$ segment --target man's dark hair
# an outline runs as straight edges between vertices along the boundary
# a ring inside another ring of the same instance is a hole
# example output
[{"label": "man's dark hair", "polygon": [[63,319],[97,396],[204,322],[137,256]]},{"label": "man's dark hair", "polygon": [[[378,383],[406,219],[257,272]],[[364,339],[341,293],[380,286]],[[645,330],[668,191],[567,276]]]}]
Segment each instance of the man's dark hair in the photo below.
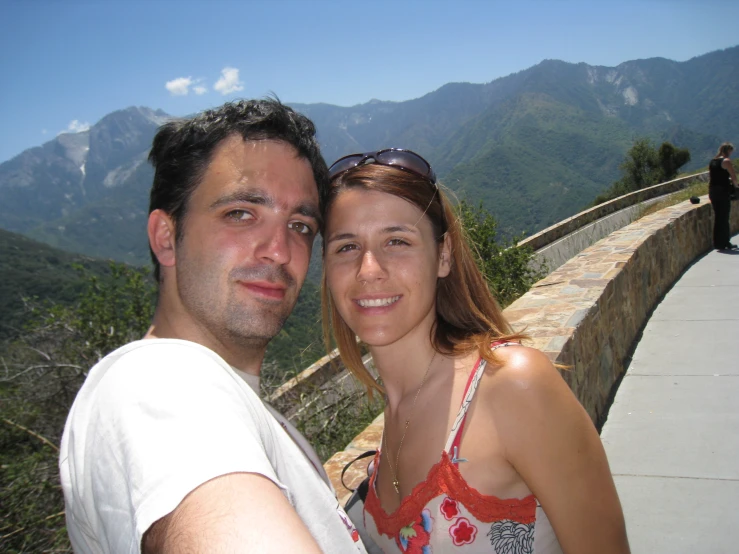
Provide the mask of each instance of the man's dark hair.
[{"label": "man's dark hair", "polygon": [[[233,135],[239,135],[245,140],[278,140],[292,145],[300,156],[310,163],[318,187],[319,199],[322,206],[326,193],[328,182],[327,166],[320,152],[315,127],[311,120],[275,99],[268,98],[260,100],[244,100],[225,104],[219,108],[205,111],[191,118],[170,121],[162,126],[155,135],[148,159],[156,170],[150,195],[149,213],[159,208],[170,215],[175,225],[175,241],[180,240],[183,227],[182,223],[187,212],[189,199],[201,180],[212,158],[213,152],[222,141]],[[150,247],[156,282],[160,281],[160,264]]]}]

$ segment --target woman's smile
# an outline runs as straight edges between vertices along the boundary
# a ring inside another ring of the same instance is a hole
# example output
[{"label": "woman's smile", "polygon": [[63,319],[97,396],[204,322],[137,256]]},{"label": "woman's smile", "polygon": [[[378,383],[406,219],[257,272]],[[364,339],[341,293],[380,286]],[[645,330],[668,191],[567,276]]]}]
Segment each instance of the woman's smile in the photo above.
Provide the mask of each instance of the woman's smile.
[{"label": "woman's smile", "polygon": [[400,300],[401,295],[394,296],[381,298],[371,298],[360,299],[354,300],[358,305],[363,308],[373,308],[388,307],[394,304]]}]

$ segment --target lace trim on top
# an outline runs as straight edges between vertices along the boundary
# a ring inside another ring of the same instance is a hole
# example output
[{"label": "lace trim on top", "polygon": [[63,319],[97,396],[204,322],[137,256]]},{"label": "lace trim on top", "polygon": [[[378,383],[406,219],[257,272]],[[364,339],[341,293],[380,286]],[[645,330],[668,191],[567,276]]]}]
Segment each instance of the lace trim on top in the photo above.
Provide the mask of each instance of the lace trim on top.
[{"label": "lace trim on top", "polygon": [[[441,459],[430,470],[425,480],[414,487],[410,495],[405,497],[396,511],[389,515],[383,510],[375,489],[375,481],[378,471],[374,471],[364,506],[373,519],[379,533],[392,537],[396,536],[404,526],[415,519],[432,499],[443,494],[459,502],[478,520],[487,523],[506,519],[529,525],[535,521],[537,503],[533,494],[521,499],[499,499],[498,497],[485,495],[468,485],[456,466],[452,462],[447,452],[443,452]],[[375,457],[375,467],[379,467],[379,450]]]},{"label": "lace trim on top", "polygon": [[[472,371],[463,396],[463,401],[451,431],[440,461],[431,467],[425,480],[414,487],[410,495],[404,498],[396,511],[389,515],[383,509],[376,493],[375,482],[378,471],[373,474],[365,503],[365,508],[373,518],[379,532],[389,536],[394,536],[420,513],[431,499],[443,494],[459,502],[479,521],[490,522],[507,519],[526,524],[534,523],[536,516],[536,500],[533,494],[521,499],[500,499],[494,496],[483,495],[465,481],[451,455],[458,455],[452,448],[459,447],[468,409],[475,394],[486,365],[484,359],[478,359]],[[519,343],[498,341],[492,344],[492,350],[507,346],[518,346]],[[375,468],[379,468],[381,452],[379,448],[374,461]]]}]

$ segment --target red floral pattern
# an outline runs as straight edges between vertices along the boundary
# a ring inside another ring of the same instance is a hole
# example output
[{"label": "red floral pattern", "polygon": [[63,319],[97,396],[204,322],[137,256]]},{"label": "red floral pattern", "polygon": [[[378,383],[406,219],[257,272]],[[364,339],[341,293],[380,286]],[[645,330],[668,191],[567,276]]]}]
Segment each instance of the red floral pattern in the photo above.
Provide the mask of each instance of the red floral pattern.
[{"label": "red floral pattern", "polygon": [[440,506],[440,512],[444,515],[445,519],[450,521],[459,515],[459,509],[457,501],[449,497],[446,497]]},{"label": "red floral pattern", "polygon": [[430,542],[433,523],[433,519],[428,510],[423,510],[421,514],[410,524],[402,528],[396,538],[396,542],[402,552],[409,554],[431,554]]},{"label": "red floral pattern", "polygon": [[474,542],[477,534],[477,527],[471,524],[467,518],[461,517],[456,520],[454,525],[450,527],[449,532],[455,546],[460,546]]}]

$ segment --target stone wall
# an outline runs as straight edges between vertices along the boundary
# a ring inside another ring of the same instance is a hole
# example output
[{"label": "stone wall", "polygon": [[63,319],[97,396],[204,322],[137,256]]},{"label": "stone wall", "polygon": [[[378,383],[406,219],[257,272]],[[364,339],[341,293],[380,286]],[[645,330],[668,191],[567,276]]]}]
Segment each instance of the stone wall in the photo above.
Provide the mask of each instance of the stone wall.
[{"label": "stone wall", "polygon": [[338,358],[338,349],[334,349],[330,354],[324,356],[293,378],[285,382],[270,395],[266,400],[280,412],[287,413],[298,403],[302,395],[313,391],[333,376],[345,369]]},{"label": "stone wall", "polygon": [[530,246],[535,252],[587,225],[626,208],[654,198],[681,190],[695,182],[708,182],[708,171],[697,174],[683,177],[649,187],[621,196],[579,213],[539,232],[521,241],[518,246]]},{"label": "stone wall", "polygon": [[[622,374],[640,332],[658,302],[686,268],[699,256],[710,250],[713,216],[708,198],[704,196],[697,206],[686,201],[643,218],[615,232],[588,248],[546,277],[503,312],[516,329],[523,329],[531,337],[528,344],[545,352],[552,361],[569,366],[561,373],[594,421],[599,424],[607,411],[611,395]],[[341,486],[339,475],[346,462],[368,449],[375,449],[379,443],[383,423],[381,415],[343,451],[333,456],[325,465],[342,500],[348,499],[348,492]],[[345,480],[352,487],[366,475],[366,463],[359,463],[347,473]],[[739,206],[735,203],[732,212],[732,231],[739,229]]]}]

